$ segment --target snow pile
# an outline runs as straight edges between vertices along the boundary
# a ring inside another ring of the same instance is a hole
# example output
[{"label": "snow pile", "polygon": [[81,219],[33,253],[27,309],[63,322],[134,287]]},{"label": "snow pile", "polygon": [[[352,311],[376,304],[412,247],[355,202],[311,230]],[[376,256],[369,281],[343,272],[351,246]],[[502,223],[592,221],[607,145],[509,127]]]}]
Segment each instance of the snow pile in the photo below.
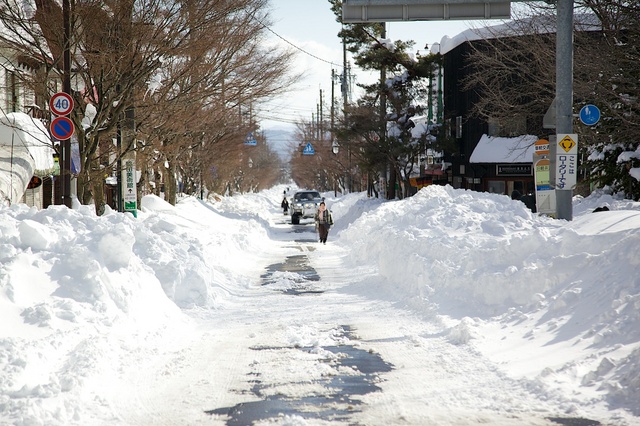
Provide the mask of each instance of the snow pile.
[{"label": "snow pile", "polygon": [[[513,372],[546,381],[575,380],[599,393],[608,393],[612,406],[640,406],[639,367],[636,350],[630,353],[640,340],[640,259],[636,251],[640,243],[640,204],[599,194],[590,199],[577,199],[576,217],[569,223],[534,215],[521,203],[506,196],[454,189],[450,187],[429,186],[412,198],[375,206],[340,234],[340,244],[350,247],[352,267],[372,262],[401,301],[431,315],[435,312],[451,322],[450,338],[452,342],[472,343],[492,354],[499,339],[516,338],[519,344],[531,345],[525,350],[543,357],[554,358],[555,368],[543,362],[535,366],[513,363]],[[491,330],[497,322],[516,335],[508,336]],[[613,211],[591,213],[595,207],[606,205]],[[566,351],[565,357],[558,363],[557,351]],[[501,361],[508,357],[496,352],[496,360]]]},{"label": "snow pile", "polygon": [[217,213],[210,204],[204,203],[194,198],[185,198],[175,207],[154,196],[145,196],[142,201],[142,211],[148,214],[143,220],[150,233],[137,238],[138,254],[149,268],[154,271],[166,294],[181,307],[214,305],[225,292],[233,275],[233,269],[246,258],[246,251],[255,252],[266,235],[265,227],[252,220],[234,220]]},{"label": "snow pile", "polygon": [[[16,412],[28,424],[69,424],[79,417],[83,404],[92,405],[80,395],[90,395],[94,384],[90,377],[106,376],[115,359],[152,335],[158,335],[158,341],[149,343],[152,352],[176,339],[189,321],[178,308],[215,308],[229,299],[229,287],[249,285],[248,279],[237,272],[239,263],[247,259],[246,251],[257,252],[266,234],[265,229],[254,222],[229,219],[215,212],[210,206],[192,198],[184,199],[176,208],[155,196],[143,197],[138,219],[108,210],[104,216],[96,217],[91,206],[82,206],[75,211],[57,205],[42,211],[19,204],[0,210],[0,394],[0,411],[9,418]],[[48,408],[47,404],[60,404],[60,408]]]},{"label": "snow pile", "polygon": [[[542,402],[558,395],[582,408],[593,402],[640,416],[640,256],[640,204],[599,193],[574,200],[574,221],[567,222],[534,215],[522,203],[505,196],[430,185],[408,200],[384,201],[360,193],[337,197],[332,193],[324,194],[336,222],[326,246],[299,246],[318,259],[333,257],[322,265],[326,274],[338,262],[353,278],[364,271],[375,280],[342,284],[338,291],[392,303],[428,320],[448,342],[494,362],[507,377],[522,378]],[[72,210],[57,205],[41,211],[21,205],[0,208],[0,424],[89,424],[91,419],[113,419],[112,402],[127,383],[110,380],[115,370],[129,371],[170,354],[163,374],[171,374],[173,362],[181,362],[175,347],[195,333],[192,320],[200,317],[221,325],[225,306],[244,307],[246,294],[324,289],[326,283],[304,283],[296,272],[272,272],[269,288],[257,288],[266,267],[299,235],[283,217],[280,208],[284,185],[257,194],[239,195],[209,202],[183,197],[175,208],[155,196],[144,196],[138,218],[110,211],[98,218],[88,205]],[[330,330],[323,334],[303,317],[284,331],[287,344],[306,346],[340,341],[343,336]],[[234,338],[214,329],[219,341]],[[327,354],[301,353],[301,357],[314,359]],[[611,211],[592,213],[593,209],[604,205]],[[286,244],[275,240],[277,226]],[[568,402],[567,414],[577,410]],[[507,391],[498,398],[510,399]],[[250,320],[242,326],[251,329]]]}]

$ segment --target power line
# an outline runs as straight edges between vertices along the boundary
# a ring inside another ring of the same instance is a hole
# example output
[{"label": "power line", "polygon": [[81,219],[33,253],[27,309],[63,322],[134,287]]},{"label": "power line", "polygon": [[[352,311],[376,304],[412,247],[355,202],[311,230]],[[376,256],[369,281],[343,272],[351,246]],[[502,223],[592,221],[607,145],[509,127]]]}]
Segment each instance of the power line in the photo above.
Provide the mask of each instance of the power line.
[{"label": "power line", "polygon": [[326,60],[315,55],[294,44],[278,34],[269,27],[256,18],[253,18],[259,23],[267,30],[282,40],[296,49],[315,59],[329,64],[335,66],[339,67],[343,67],[343,65],[337,64],[331,61]]},{"label": "power line", "polygon": [[284,111],[285,115],[287,112],[291,114],[298,113],[302,113],[307,114],[315,111],[315,108],[300,107],[290,106],[290,104],[284,102],[275,104],[277,103],[270,102],[267,106],[261,108],[261,112],[265,112],[267,113],[274,112],[280,114]]},{"label": "power line", "polygon": [[271,116],[260,114],[256,117],[265,120],[273,121],[290,124],[295,124],[299,123],[302,119],[295,119],[291,118],[289,119],[279,116]]}]

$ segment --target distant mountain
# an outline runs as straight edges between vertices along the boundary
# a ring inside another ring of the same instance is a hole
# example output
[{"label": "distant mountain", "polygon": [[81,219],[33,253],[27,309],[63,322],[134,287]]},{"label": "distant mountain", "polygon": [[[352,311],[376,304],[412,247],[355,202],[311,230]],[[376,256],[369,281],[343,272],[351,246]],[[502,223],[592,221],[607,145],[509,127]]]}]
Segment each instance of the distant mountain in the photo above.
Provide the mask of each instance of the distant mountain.
[{"label": "distant mountain", "polygon": [[294,142],[294,132],[292,128],[282,127],[272,127],[267,129],[262,130],[266,138],[268,144],[280,157],[283,161],[287,161],[291,158],[292,146]]}]

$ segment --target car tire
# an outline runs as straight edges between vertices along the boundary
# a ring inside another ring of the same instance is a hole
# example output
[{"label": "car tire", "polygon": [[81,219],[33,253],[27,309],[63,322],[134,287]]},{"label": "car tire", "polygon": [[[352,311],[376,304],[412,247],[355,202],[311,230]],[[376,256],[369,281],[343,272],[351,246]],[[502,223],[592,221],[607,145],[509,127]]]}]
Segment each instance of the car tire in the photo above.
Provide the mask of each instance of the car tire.
[{"label": "car tire", "polygon": [[299,216],[298,214],[292,214],[291,219],[291,223],[295,225],[298,225],[300,221]]}]

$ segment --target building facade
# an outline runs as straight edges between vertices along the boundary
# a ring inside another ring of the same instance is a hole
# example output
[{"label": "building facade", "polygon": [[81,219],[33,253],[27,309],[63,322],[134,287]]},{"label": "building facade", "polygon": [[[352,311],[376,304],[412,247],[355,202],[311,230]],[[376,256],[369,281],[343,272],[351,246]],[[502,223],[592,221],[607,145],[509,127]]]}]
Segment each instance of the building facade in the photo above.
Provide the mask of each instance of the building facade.
[{"label": "building facade", "polygon": [[444,120],[459,149],[448,158],[451,163],[451,183],[454,187],[510,195],[515,189],[523,194],[534,192],[533,160],[533,143],[546,132],[542,127],[542,117],[528,117],[527,120],[540,121],[539,131],[534,135],[528,134],[526,122],[515,120],[506,126],[484,120],[472,114],[473,107],[479,100],[479,91],[464,88],[463,83],[473,69],[467,58],[473,50],[471,43],[484,43],[484,40],[469,40],[458,44],[442,53],[444,65],[443,91],[444,95]]}]

